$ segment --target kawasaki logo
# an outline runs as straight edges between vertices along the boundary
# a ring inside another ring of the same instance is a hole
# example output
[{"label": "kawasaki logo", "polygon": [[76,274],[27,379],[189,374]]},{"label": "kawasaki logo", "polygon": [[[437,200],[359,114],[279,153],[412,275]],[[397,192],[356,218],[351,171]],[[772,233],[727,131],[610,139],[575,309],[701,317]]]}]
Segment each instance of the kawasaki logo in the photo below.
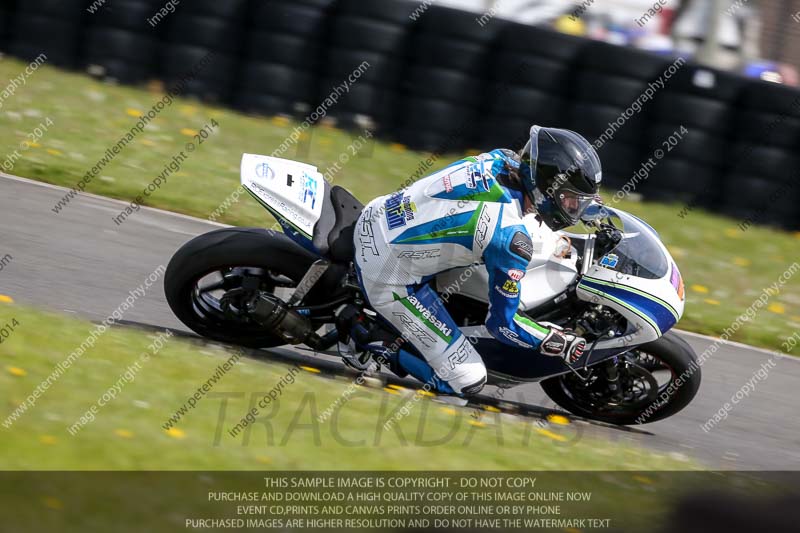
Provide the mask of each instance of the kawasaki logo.
[{"label": "kawasaki logo", "polygon": [[419,314],[421,316],[428,322],[435,327],[446,337],[452,337],[453,331],[443,322],[430,312],[430,310],[421,303],[414,295],[410,295],[407,299],[413,306]]}]

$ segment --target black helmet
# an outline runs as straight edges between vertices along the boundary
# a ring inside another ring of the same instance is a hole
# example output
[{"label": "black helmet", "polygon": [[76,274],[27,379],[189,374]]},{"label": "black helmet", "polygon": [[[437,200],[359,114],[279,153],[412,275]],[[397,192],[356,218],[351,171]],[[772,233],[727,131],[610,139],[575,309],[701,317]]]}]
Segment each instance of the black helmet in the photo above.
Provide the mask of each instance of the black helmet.
[{"label": "black helmet", "polygon": [[601,163],[593,146],[582,136],[572,131],[561,129],[532,126],[530,132],[530,138],[519,154],[521,162],[519,172],[523,186],[542,219],[554,231],[576,224],[584,211],[597,195],[602,176]]}]

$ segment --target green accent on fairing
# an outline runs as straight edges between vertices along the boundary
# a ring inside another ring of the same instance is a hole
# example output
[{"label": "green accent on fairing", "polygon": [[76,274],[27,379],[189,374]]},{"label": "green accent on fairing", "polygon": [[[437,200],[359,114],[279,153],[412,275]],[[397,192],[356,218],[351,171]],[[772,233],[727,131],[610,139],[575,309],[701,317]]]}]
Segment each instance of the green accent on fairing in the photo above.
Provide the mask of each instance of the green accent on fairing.
[{"label": "green accent on fairing", "polygon": [[525,317],[518,314],[513,315],[513,320],[521,324],[523,324],[536,330],[546,335],[550,333],[550,330],[540,325]]},{"label": "green accent on fairing", "polygon": [[613,301],[626,308],[643,319],[652,326],[660,337],[662,333],[658,325],[647,316],[634,307],[608,294],[590,287],[579,285],[582,289],[593,293]]},{"label": "green accent on fairing", "polygon": [[434,333],[448,344],[452,341],[452,337],[446,335],[441,331],[428,319],[405,297],[402,297],[396,293],[393,292],[393,297],[395,301],[398,301],[415,316],[419,319]]},{"label": "green accent on fairing", "polygon": [[245,190],[255,199],[277,219],[282,220],[302,235],[312,240],[312,236],[294,224],[285,217],[276,211],[265,202],[248,188],[245,186]]},{"label": "green accent on fairing", "polygon": [[424,241],[450,237],[457,237],[474,236],[478,221],[483,208],[483,202],[481,202],[475,210],[469,220],[465,224],[453,228],[449,228],[428,233],[400,240],[392,241],[398,244],[405,244],[420,241]]},{"label": "green accent on fairing", "polygon": [[632,292],[647,298],[658,303],[667,308],[676,319],[677,322],[680,318],[680,317],[675,309],[667,302],[657,297],[632,287],[623,284],[619,284],[598,279],[593,277],[585,276],[583,279],[596,283]]},{"label": "green accent on fairing", "polygon": [[468,156],[461,160],[467,162],[478,163],[479,162],[478,158],[475,156]]}]

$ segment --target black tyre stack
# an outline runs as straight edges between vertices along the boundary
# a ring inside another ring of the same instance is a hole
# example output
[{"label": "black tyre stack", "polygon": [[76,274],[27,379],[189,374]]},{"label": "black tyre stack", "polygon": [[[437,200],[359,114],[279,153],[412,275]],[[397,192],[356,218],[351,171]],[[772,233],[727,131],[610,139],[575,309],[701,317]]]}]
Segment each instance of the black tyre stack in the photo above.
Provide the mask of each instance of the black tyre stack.
[{"label": "black tyre stack", "polygon": [[12,0],[0,0],[0,51],[7,51],[10,39],[15,6],[15,2]]},{"label": "black tyre stack", "polygon": [[797,90],[770,83],[751,81],[743,89],[735,119],[735,125],[730,143],[732,149],[722,186],[722,204],[725,212],[741,220],[743,224],[765,223],[797,226],[800,221],[800,145],[800,94]]},{"label": "black tyre stack", "polygon": [[603,189],[610,192],[617,190],[631,179],[642,163],[643,138],[647,130],[648,123],[646,117],[653,103],[646,103],[643,94],[652,80],[657,79],[668,63],[663,57],[633,49],[615,46],[600,42],[590,42],[581,52],[570,84],[572,99],[566,122],[569,128],[578,132],[595,144],[603,166]]},{"label": "black tyre stack", "polygon": [[472,146],[478,141],[478,110],[488,88],[490,46],[499,25],[491,24],[479,27],[474,13],[433,5],[412,24],[409,46],[409,62],[404,71],[397,136],[401,142],[412,147],[439,152],[458,150]]},{"label": "black tyre stack", "polygon": [[664,88],[658,92],[648,118],[649,125],[645,142],[645,152],[648,156],[656,150],[664,150],[664,157],[660,160],[653,159],[656,164],[643,186],[648,199],[684,202],[705,207],[716,206],[720,199],[720,184],[723,177],[723,171],[730,159],[729,138],[733,124],[735,103],[739,95],[743,80],[735,75],[700,66],[685,64],[666,82]]},{"label": "black tyre stack", "polygon": [[123,83],[138,83],[157,77],[158,71],[159,25],[153,26],[147,22],[165,3],[161,0],[112,0],[87,17],[89,27],[83,49],[83,62],[91,74]]},{"label": "black tyre stack", "polygon": [[235,104],[241,110],[263,114],[291,114],[299,117],[307,115],[311,108],[317,106],[318,75],[329,19],[329,14],[333,0],[265,0],[252,2],[248,18],[243,60],[238,77]]},{"label": "black tyre stack", "polygon": [[82,35],[82,27],[86,14],[87,0],[30,0],[18,2],[11,30],[12,42],[8,49],[15,56],[29,61],[33,60],[43,53],[48,57],[46,63],[63,67],[76,67],[79,63]]},{"label": "black tyre stack", "polygon": [[243,42],[242,28],[245,23],[247,0],[193,0],[182,2],[175,13],[167,15],[159,25],[165,24],[166,39],[161,61],[164,80],[170,87],[181,83],[185,88],[183,92],[211,102],[229,102],[238,70]]},{"label": "black tyre stack", "polygon": [[501,147],[519,150],[527,141],[530,127],[534,124],[553,127],[565,127],[564,118],[566,110],[565,96],[569,90],[572,69],[582,47],[586,44],[584,40],[549,30],[515,23],[507,23],[499,30],[492,54],[492,63],[488,70],[492,79],[481,108],[480,146],[487,149]]},{"label": "black tyre stack", "polygon": [[332,19],[326,54],[322,64],[321,99],[327,96],[347,79],[355,79],[349,90],[329,111],[329,116],[335,118],[337,125],[347,128],[370,128],[378,133],[385,132],[394,122],[398,97],[396,89],[400,82],[408,38],[408,28],[411,23],[409,15],[417,5],[405,0],[386,0],[379,2],[364,2],[360,0],[341,0]]}]

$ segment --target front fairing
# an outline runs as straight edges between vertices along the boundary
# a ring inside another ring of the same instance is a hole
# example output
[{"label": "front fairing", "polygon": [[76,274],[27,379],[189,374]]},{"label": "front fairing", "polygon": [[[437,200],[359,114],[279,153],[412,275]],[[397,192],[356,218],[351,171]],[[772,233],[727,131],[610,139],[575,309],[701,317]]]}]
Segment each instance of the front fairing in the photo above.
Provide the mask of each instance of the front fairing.
[{"label": "front fairing", "polygon": [[674,326],[680,319],[684,310],[684,300],[683,281],[677,266],[656,232],[642,220],[621,210],[603,207],[607,215],[617,220],[616,224],[623,233],[623,239],[616,248],[597,260],[585,273],[577,287],[577,295],[582,300],[613,308],[627,319],[629,326],[624,335],[613,339],[600,341],[596,348],[601,349],[641,344],[657,339]]}]

